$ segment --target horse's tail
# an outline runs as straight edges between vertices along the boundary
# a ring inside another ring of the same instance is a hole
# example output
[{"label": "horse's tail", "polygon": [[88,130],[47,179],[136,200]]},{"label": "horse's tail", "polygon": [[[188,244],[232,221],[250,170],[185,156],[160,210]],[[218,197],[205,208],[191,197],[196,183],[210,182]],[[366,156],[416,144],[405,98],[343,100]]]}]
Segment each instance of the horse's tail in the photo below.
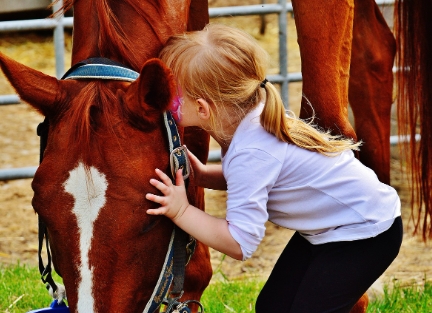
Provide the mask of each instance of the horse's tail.
[{"label": "horse's tail", "polygon": [[[415,224],[415,232],[422,228],[423,239],[432,238],[432,123],[432,3],[428,0],[395,0],[395,32],[398,49],[396,59],[397,73],[396,77],[397,83],[398,103],[398,119],[399,135],[406,136],[411,139],[403,146],[411,176],[412,198],[412,213]],[[415,138],[416,133],[421,135],[420,142],[416,143]]]}]

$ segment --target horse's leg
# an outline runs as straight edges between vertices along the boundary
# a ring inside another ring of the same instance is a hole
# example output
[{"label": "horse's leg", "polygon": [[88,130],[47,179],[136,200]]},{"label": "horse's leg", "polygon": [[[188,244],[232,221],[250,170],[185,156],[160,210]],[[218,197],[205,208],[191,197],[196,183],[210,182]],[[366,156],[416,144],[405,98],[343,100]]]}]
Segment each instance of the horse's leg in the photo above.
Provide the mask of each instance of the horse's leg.
[{"label": "horse's leg", "polygon": [[[301,118],[308,118],[313,114],[310,105],[313,106],[316,117],[315,123],[326,129],[331,129],[334,134],[341,134],[356,139],[356,135],[348,120],[348,85],[354,12],[354,0],[341,1],[337,0],[329,0],[324,3],[319,0],[292,0],[293,4],[302,64],[303,86],[303,93],[307,99],[303,99],[300,115]],[[367,295],[364,295],[356,304],[351,312],[362,313],[366,311],[367,305]]]},{"label": "horse's leg", "polygon": [[357,302],[354,307],[350,310],[350,313],[364,313],[368,310],[367,309],[369,302],[369,298],[367,294],[365,293]]},{"label": "horse's leg", "polygon": [[354,0],[329,0],[324,2],[320,0],[293,0],[294,13],[302,64],[303,86],[303,93],[305,97],[302,102],[300,117],[304,119],[310,117],[313,113],[311,105],[314,109],[316,118],[315,123],[324,128],[331,130],[333,134],[342,134],[348,137],[356,139],[356,135],[348,120],[348,84],[351,53],[352,32],[354,11]]},{"label": "horse's leg", "polygon": [[360,154],[360,159],[362,163],[374,170],[380,180],[386,184],[390,184],[390,128],[391,108],[393,100],[393,75],[392,70],[396,48],[395,40],[386,22],[374,0],[355,0],[355,6],[353,40],[349,87],[349,101],[354,115],[357,138],[364,141]]}]

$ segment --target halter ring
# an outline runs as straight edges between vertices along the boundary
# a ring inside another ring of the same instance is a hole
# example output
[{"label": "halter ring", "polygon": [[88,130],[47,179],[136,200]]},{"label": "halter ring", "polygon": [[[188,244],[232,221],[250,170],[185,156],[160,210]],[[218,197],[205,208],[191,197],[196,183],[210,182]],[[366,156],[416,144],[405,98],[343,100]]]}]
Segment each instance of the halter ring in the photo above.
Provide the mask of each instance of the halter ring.
[{"label": "halter ring", "polygon": [[170,156],[170,161],[171,173],[174,181],[175,183],[176,174],[179,169],[182,169],[183,180],[185,180],[189,177],[190,173],[190,164],[189,160],[186,146],[182,146],[175,148],[171,151]]}]

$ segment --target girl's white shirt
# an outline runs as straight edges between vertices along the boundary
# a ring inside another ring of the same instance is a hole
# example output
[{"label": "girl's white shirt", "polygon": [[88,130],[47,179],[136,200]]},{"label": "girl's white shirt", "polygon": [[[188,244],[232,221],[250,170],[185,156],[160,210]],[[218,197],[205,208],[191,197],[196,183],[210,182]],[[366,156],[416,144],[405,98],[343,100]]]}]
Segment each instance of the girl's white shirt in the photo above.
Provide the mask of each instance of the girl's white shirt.
[{"label": "girl's white shirt", "polygon": [[293,144],[282,142],[263,128],[258,120],[264,104],[260,104],[242,120],[233,137],[231,144],[222,159],[222,170],[227,183],[227,213],[226,218],[231,235],[240,244],[243,254],[243,259],[249,258],[256,249],[265,234],[265,224],[267,220],[283,227],[297,231],[312,244],[320,244],[338,241],[350,241],[374,237],[388,229],[396,217],[400,216],[400,200],[396,191],[391,187],[380,182],[375,173],[357,160],[350,149],[334,157],[329,157],[300,148]]}]

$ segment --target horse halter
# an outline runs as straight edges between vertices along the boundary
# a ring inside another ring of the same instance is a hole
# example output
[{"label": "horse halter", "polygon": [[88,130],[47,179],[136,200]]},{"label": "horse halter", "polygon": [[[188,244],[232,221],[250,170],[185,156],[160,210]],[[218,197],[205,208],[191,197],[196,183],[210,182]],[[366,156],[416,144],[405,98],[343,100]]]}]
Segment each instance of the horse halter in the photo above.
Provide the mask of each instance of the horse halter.
[{"label": "horse halter", "polygon": [[[182,302],[179,300],[183,293],[183,288],[185,272],[185,267],[194,253],[196,243],[195,239],[190,236],[180,228],[174,225],[168,249],[162,269],[157,283],[149,301],[145,307],[143,313],[152,313],[162,304],[166,305],[167,309],[166,313],[170,312],[189,313],[188,304],[192,303],[197,305],[201,308],[201,312],[205,312],[200,302],[195,300],[189,300]],[[139,78],[139,73],[132,70],[117,62],[104,58],[90,58],[76,64],[65,73],[62,79],[97,79],[116,80],[132,82]],[[188,159],[186,147],[181,145],[179,133],[174,119],[172,115],[169,111],[164,111],[163,116],[164,123],[167,133],[169,150],[170,154],[170,163],[172,179],[175,180],[175,175],[178,170],[182,168],[183,178],[185,180],[189,177],[190,171],[190,164]],[[48,234],[46,226],[43,221],[39,217],[39,267],[42,281],[50,285],[54,293],[57,287],[51,275],[51,257],[48,242]],[[41,145],[40,161],[41,163],[48,136],[49,121],[46,118],[43,123],[39,124],[37,132],[40,137]],[[46,246],[48,257],[48,263],[46,267],[43,264],[41,254],[44,236],[46,240]],[[170,293],[171,297],[166,296],[172,284],[172,288]]]},{"label": "horse halter", "polygon": [[[117,62],[104,58],[92,58],[79,62],[66,72],[62,78],[63,80],[72,79],[95,79],[118,80],[132,82],[136,80],[139,76],[139,74],[133,70],[128,68]],[[164,111],[164,122],[168,137],[168,142],[170,154],[170,164],[172,177],[175,179],[175,174],[178,169],[182,169],[183,179],[186,180],[190,174],[190,164],[187,155],[187,149],[181,145],[180,138],[176,124],[172,114],[168,111]]]}]

